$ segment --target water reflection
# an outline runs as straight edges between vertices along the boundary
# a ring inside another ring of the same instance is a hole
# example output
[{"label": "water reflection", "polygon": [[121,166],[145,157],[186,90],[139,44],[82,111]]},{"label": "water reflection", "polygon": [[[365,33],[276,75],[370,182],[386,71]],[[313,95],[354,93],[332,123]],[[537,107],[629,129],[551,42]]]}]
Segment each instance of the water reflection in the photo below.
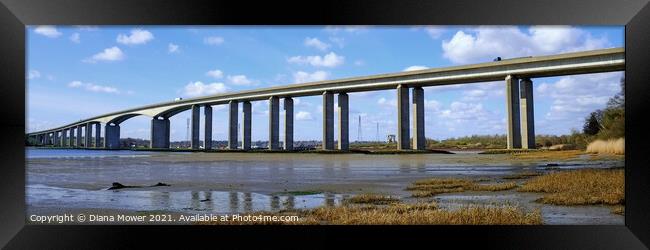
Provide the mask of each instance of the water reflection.
[{"label": "water reflection", "polygon": [[249,192],[198,191],[189,191],[173,192],[153,190],[130,191],[89,190],[61,188],[42,185],[28,185],[27,190],[27,202],[32,206],[59,208],[63,207],[72,208],[122,209],[140,211],[148,211],[157,210],[191,212],[232,213],[264,211],[273,211],[297,209],[306,209],[324,206],[338,206],[347,195],[327,193],[308,195],[267,195]]}]

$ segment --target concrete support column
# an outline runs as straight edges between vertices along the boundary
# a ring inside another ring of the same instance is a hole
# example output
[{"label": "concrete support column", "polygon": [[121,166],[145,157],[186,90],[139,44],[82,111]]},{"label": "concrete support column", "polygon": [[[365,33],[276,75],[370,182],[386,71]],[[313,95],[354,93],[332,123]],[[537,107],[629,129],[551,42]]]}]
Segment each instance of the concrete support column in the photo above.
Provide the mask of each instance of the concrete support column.
[{"label": "concrete support column", "polygon": [[57,131],[53,132],[53,146],[57,147],[60,146],[60,141],[59,132],[61,131]]},{"label": "concrete support column", "polygon": [[323,130],[322,149],[325,150],[334,150],[334,100],[333,93],[329,91],[325,91],[322,95],[323,99],[323,111],[322,109],[323,117],[323,125],[322,132]]},{"label": "concrete support column", "polygon": [[414,87],[412,91],[412,108],[413,120],[412,124],[413,134],[413,139],[412,148],[416,150],[426,150],[425,125],[425,120],[424,109],[425,111],[424,102],[424,93],[422,87]]},{"label": "concrete support column", "polygon": [[70,129],[70,138],[68,140],[68,147],[74,147],[74,129],[76,128],[72,127]]},{"label": "concrete support column", "polygon": [[86,131],[85,132],[85,143],[84,147],[89,148],[91,147],[92,141],[92,125],[91,123],[87,123],[85,126]]},{"label": "concrete support column", "polygon": [[294,114],[293,99],[290,97],[285,97],[284,100],[285,119],[284,124],[284,149],[287,150],[293,150],[293,142],[294,132],[293,128],[294,120],[293,118]]},{"label": "concrete support column", "polygon": [[150,148],[170,148],[170,119],[163,117],[154,117],[151,121],[151,135]]},{"label": "concrete support column", "polygon": [[75,127],[71,127],[69,130],[69,137],[68,146],[70,147],[74,147],[75,129]]},{"label": "concrete support column", "polygon": [[507,148],[512,149],[521,148],[520,116],[519,91],[519,79],[511,75],[508,75],[505,80],[506,84],[506,98],[507,120]]},{"label": "concrete support column", "polygon": [[338,146],[339,150],[349,150],[349,98],[347,93],[338,93],[338,103],[337,107],[338,111]]},{"label": "concrete support column", "polygon": [[96,124],[95,122],[95,140],[94,147],[97,148],[101,147],[101,123],[97,122]]},{"label": "concrete support column", "polygon": [[230,101],[229,104],[229,123],[228,144],[228,148],[231,149],[237,149],[238,147],[238,102],[236,101]]},{"label": "concrete support column", "polygon": [[251,139],[252,111],[252,106],[250,102],[251,101],[243,101],[242,106],[243,111],[242,138],[242,149],[245,150],[250,150],[251,148]]},{"label": "concrete support column", "polygon": [[212,109],[211,105],[205,105],[204,108],[204,115],[205,119],[204,128],[204,149],[209,151],[212,147]]},{"label": "concrete support column", "polygon": [[105,129],[104,143],[104,147],[108,149],[116,149],[120,148],[120,141],[119,143],[120,135],[120,126],[117,124],[112,124],[108,123],[110,124],[106,124]]},{"label": "concrete support column", "polygon": [[400,84],[397,88],[397,113],[398,117],[397,128],[397,149],[400,150],[410,149],[410,142],[409,119],[409,92],[408,87],[404,86]]},{"label": "concrete support column", "polygon": [[269,98],[269,150],[279,150],[279,98],[274,96]]},{"label": "concrete support column", "polygon": [[191,112],[191,148],[194,149],[199,149],[199,140],[200,118],[200,106],[198,105],[192,105]]},{"label": "concrete support column", "polygon": [[76,128],[76,142],[75,146],[77,147],[81,147],[82,143],[82,125],[78,125]]},{"label": "concrete support column", "polygon": [[68,129],[64,129],[63,131],[62,129],[61,142],[61,146],[64,147],[68,145],[68,135],[69,131]]},{"label": "concrete support column", "polygon": [[525,78],[520,81],[520,96],[521,118],[521,144],[522,148],[527,149],[532,149],[536,148],[535,140],[534,121],[534,114],[533,91],[533,86],[532,82],[529,78]]}]

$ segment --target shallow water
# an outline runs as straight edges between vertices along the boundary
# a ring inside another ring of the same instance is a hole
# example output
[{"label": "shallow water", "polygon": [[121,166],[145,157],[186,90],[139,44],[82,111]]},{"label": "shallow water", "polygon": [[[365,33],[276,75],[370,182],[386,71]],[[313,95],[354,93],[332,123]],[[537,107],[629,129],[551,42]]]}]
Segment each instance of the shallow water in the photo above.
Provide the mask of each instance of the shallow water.
[{"label": "shallow water", "polygon": [[[474,152],[464,152],[460,154],[367,155],[361,154],[340,154],[220,153],[162,152],[87,150],[27,149],[27,184],[26,188],[28,209],[60,211],[67,209],[108,209],[130,211],[168,211],[184,213],[234,213],[309,208],[338,205],[344,197],[360,193],[382,193],[406,198],[411,194],[404,190],[411,182],[430,177],[464,177],[498,179],[504,176],[524,172],[566,169],[623,167],[623,161],[597,161],[581,159],[571,161],[519,162],[508,161],[501,155],[479,155]],[[604,214],[609,208],[564,208],[534,203],[531,195],[508,192],[502,194],[490,193],[475,197],[465,193],[453,196],[439,195],[438,199],[443,207],[480,200],[487,200],[524,203],[529,208],[541,206],[545,224],[622,224],[622,216]],[[172,186],[106,190],[114,181],[127,185],[147,186],[162,182]],[[317,191],[318,195],[286,195],[295,191]]]}]

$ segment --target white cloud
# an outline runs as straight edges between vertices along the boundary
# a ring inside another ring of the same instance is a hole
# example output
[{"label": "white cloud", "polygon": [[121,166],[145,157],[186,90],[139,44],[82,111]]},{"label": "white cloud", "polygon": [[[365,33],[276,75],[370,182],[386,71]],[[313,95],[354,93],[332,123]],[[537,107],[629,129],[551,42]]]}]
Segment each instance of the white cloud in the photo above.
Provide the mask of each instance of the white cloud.
[{"label": "white cloud", "polygon": [[223,72],[221,70],[215,69],[216,70],[211,70],[207,72],[206,71],[206,76],[213,77],[211,78],[219,79],[223,77]]},{"label": "white cloud", "polygon": [[545,98],[549,98],[551,102],[550,111],[545,114],[544,118],[550,121],[561,122],[568,128],[579,128],[585,117],[591,112],[605,107],[608,100],[620,91],[620,80],[622,76],[621,72],[566,76],[560,78],[555,82],[551,83],[545,82],[537,83],[536,91],[534,94],[538,99]]},{"label": "white cloud", "polygon": [[310,112],[306,111],[298,111],[295,116],[296,120],[301,121],[308,120],[312,120],[313,118]]},{"label": "white cloud", "polygon": [[109,86],[102,85],[91,83],[86,83],[79,81],[73,81],[68,84],[68,87],[75,88],[83,88],[88,91],[94,92],[98,92],[115,94],[119,94],[120,92],[117,88]]},{"label": "white cloud", "polygon": [[119,43],[127,45],[132,45],[145,44],[150,41],[154,39],[154,37],[152,33],[146,30],[140,29],[135,29],[131,30],[130,35],[120,34],[118,36],[116,40]]},{"label": "white cloud", "polygon": [[34,30],[35,33],[51,38],[56,38],[62,35],[62,33],[58,31],[56,27],[54,26],[37,26]]},{"label": "white cloud", "polygon": [[115,46],[110,48],[105,49],[101,52],[94,55],[90,58],[89,59],[85,59],[84,62],[87,62],[94,63],[98,61],[118,61],[124,59],[124,54],[120,48],[119,50],[119,48]]},{"label": "white cloud", "polygon": [[329,40],[333,43],[337,45],[338,45],[339,48],[343,48],[345,44],[345,39],[340,37],[329,37]]},{"label": "white cloud", "polygon": [[355,66],[361,66],[365,65],[365,62],[362,60],[356,60],[354,63]]},{"label": "white cloud", "polygon": [[205,84],[200,81],[195,82],[191,82],[187,84],[184,88],[183,94],[186,96],[193,97],[199,96],[216,94],[223,93],[227,91],[227,87],[222,83],[213,83]]},{"label": "white cloud", "polygon": [[436,113],[440,110],[442,106],[441,103],[435,100],[425,100],[425,109],[432,112]]},{"label": "white cloud", "polygon": [[309,64],[313,66],[322,67],[335,67],[344,64],[344,57],[340,56],[333,52],[331,52],[322,57],[320,56],[295,56],[288,59],[288,63],[305,64]]},{"label": "white cloud", "polygon": [[208,37],[204,38],[204,43],[210,45],[219,45],[223,43],[224,41],[225,40],[221,37],[217,36],[210,36],[212,37]]},{"label": "white cloud", "polygon": [[311,38],[307,37],[304,42],[304,45],[308,47],[312,47],[318,49],[322,51],[326,51],[330,46],[329,44],[323,42],[316,38]]},{"label": "white cloud", "polygon": [[329,73],[325,71],[316,71],[312,73],[310,73],[302,71],[298,71],[293,74],[294,80],[295,83],[312,82],[325,80],[329,77]]},{"label": "white cloud", "polygon": [[433,39],[437,39],[441,37],[446,31],[446,30],[444,26],[428,26],[424,28],[428,35]]},{"label": "white cloud", "polygon": [[169,43],[168,46],[168,53],[177,53],[181,52],[179,50],[179,45],[171,43]]},{"label": "white cloud", "polygon": [[247,78],[247,76],[243,75],[236,75],[232,76],[229,76],[227,77],[230,82],[231,83],[237,85],[246,86],[251,85],[256,83],[256,82],[252,80]]},{"label": "white cloud", "polygon": [[78,43],[76,44],[80,43],[80,34],[78,33],[73,33],[69,38],[73,43]]},{"label": "white cloud", "polygon": [[382,96],[379,100],[378,98],[377,104],[383,107],[387,108],[391,108],[397,107],[397,103],[396,99],[393,99],[389,100],[383,97]]},{"label": "white cloud", "polygon": [[403,71],[412,71],[428,69],[428,67],[419,65],[413,65],[415,66],[410,66],[404,69]]},{"label": "white cloud", "polygon": [[608,42],[605,37],[599,38],[592,37],[589,33],[577,28],[568,26],[533,26],[525,31],[513,26],[490,26],[458,31],[451,39],[442,41],[443,57],[444,57],[455,63],[473,63],[491,61],[495,57],[508,58],[536,55],[541,55],[570,52],[602,48],[607,46]]},{"label": "white cloud", "polygon": [[41,74],[39,71],[35,70],[29,70],[28,74],[27,79],[35,79],[40,78]]}]

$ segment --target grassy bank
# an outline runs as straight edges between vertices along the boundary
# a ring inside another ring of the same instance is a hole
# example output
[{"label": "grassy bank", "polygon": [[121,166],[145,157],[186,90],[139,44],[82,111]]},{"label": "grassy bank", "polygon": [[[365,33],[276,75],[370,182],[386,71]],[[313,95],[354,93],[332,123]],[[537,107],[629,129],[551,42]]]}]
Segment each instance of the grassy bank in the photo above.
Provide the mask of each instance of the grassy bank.
[{"label": "grassy bank", "polygon": [[335,207],[322,207],[308,210],[286,211],[275,213],[264,212],[251,214],[255,215],[273,215],[298,216],[302,220],[295,222],[205,222],[199,224],[217,225],[226,224],[302,224],[355,225],[407,225],[420,224],[443,225],[538,225],[542,223],[541,212],[538,210],[527,212],[516,206],[504,205],[465,206],[457,209],[449,210],[439,209],[435,203],[418,203],[414,204],[396,203],[381,206],[373,205],[354,205],[346,204]]},{"label": "grassy bank", "polygon": [[557,205],[593,205],[597,204],[616,205],[624,205],[624,172],[622,169],[608,170],[600,170],[587,169],[580,170],[556,172],[532,178],[521,186],[517,191],[526,192],[537,192],[544,193],[544,196],[538,200],[538,202]]},{"label": "grassy bank", "polygon": [[413,197],[430,197],[438,194],[445,193],[472,191],[500,191],[512,189],[518,186],[515,182],[506,182],[486,184],[481,184],[477,183],[477,180],[450,178],[433,178],[429,179],[414,182],[413,184],[406,188],[406,190],[411,191]]}]

